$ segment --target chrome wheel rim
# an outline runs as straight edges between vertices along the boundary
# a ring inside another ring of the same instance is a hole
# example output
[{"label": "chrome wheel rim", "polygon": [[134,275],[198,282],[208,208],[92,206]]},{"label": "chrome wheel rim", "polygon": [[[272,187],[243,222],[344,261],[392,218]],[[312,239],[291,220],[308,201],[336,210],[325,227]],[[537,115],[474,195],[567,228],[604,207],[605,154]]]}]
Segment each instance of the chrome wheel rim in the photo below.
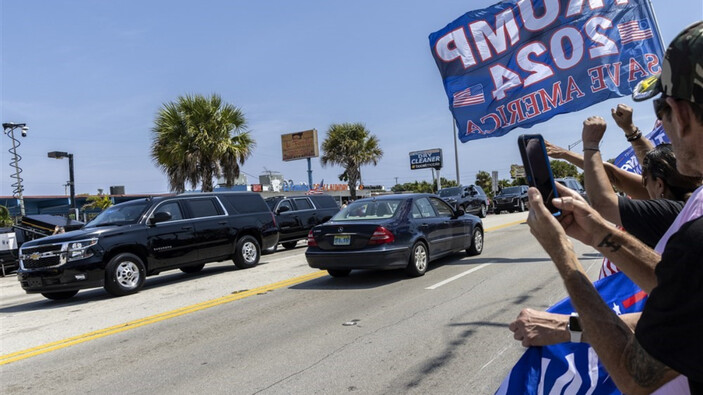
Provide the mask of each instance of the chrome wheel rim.
[{"label": "chrome wheel rim", "polygon": [[136,288],[140,280],[141,275],[138,266],[134,262],[130,261],[123,261],[117,266],[116,271],[116,279],[120,286],[127,289],[132,289]]},{"label": "chrome wheel rim", "polygon": [[257,254],[257,250],[255,244],[252,242],[245,242],[242,247],[242,256],[245,261],[249,263],[252,263],[256,261]]},{"label": "chrome wheel rim", "polygon": [[481,205],[481,215],[484,216],[486,215],[486,207],[485,205]]},{"label": "chrome wheel rim", "polygon": [[477,230],[477,231],[474,232],[474,236],[473,241],[476,251],[481,252],[483,247],[483,236],[481,232]]},{"label": "chrome wheel rim", "polygon": [[414,251],[414,261],[416,269],[420,272],[424,272],[427,266],[427,253],[423,245],[418,245]]}]

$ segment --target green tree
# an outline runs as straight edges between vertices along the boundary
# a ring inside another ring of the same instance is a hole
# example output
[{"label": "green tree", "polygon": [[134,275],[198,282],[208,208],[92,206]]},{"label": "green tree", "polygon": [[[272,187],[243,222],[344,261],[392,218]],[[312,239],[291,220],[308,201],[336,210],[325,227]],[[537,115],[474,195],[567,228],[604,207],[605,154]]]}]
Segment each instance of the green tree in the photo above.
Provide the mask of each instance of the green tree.
[{"label": "green tree", "polygon": [[103,211],[113,205],[112,201],[108,195],[102,194],[96,195],[89,195],[86,199],[87,203],[82,206],[82,210],[90,210],[97,209]]},{"label": "green tree", "polygon": [[323,153],[320,159],[323,168],[329,164],[338,165],[346,170],[339,175],[339,179],[348,183],[351,199],[356,199],[356,189],[361,180],[361,166],[371,164],[376,165],[383,155],[378,138],[370,133],[362,123],[344,123],[331,125],[327,132],[327,135],[321,146]]},{"label": "green tree", "polygon": [[484,171],[479,171],[476,175],[476,180],[475,184],[481,187],[484,191],[489,197],[493,197],[492,186],[492,177],[488,172]]},{"label": "green tree", "polygon": [[578,170],[576,166],[570,163],[560,160],[550,160],[550,164],[554,177],[554,178],[573,177],[578,177]]},{"label": "green tree", "polygon": [[224,177],[227,185],[233,185],[240,172],[240,167],[251,154],[256,143],[246,130],[245,116],[239,108],[223,102],[219,95],[214,94],[209,97],[198,95],[181,96],[174,102],[164,104],[157,115],[153,129],[153,140],[151,154],[154,161],[168,176],[170,189],[179,193],[185,191],[185,185],[188,181],[194,189],[200,182],[203,193],[213,191],[213,180],[217,177]]},{"label": "green tree", "polygon": [[10,214],[9,210],[6,206],[0,205],[0,226],[4,227],[8,227],[13,226],[14,222]]},{"label": "green tree", "polygon": [[446,178],[442,177],[440,177],[440,182],[441,188],[444,188],[455,187],[459,185],[455,180],[447,180]]}]

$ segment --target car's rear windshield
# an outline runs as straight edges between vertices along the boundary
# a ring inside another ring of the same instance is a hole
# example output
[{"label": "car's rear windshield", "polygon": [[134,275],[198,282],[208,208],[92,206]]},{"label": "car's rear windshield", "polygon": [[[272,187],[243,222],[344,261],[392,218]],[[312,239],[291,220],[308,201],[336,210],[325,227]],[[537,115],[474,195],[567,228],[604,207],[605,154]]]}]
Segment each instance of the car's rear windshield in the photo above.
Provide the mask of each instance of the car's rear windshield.
[{"label": "car's rear windshield", "polygon": [[517,194],[521,193],[521,187],[506,187],[501,190],[500,194]]},{"label": "car's rear windshield", "polygon": [[462,188],[460,187],[452,187],[454,188],[450,188],[440,189],[438,193],[440,197],[446,197],[458,195],[461,193]]},{"label": "car's rear windshield", "polygon": [[385,219],[393,217],[396,213],[401,204],[402,200],[381,200],[379,201],[373,200],[354,202],[350,204],[335,215],[331,220],[368,220]]}]

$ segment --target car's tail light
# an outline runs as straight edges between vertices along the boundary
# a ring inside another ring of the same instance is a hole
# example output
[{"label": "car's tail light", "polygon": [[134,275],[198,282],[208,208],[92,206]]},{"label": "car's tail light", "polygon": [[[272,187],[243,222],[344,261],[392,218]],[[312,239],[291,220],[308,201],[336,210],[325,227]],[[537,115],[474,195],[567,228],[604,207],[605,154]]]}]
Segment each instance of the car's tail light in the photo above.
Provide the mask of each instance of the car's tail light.
[{"label": "car's tail light", "polygon": [[275,215],[272,213],[271,212],[272,218],[273,223],[276,228],[278,227],[276,222]]},{"label": "car's tail light", "polygon": [[317,246],[317,243],[314,237],[313,232],[311,229],[308,234],[307,241],[307,245],[308,247],[312,247]]},{"label": "car's tail light", "polygon": [[370,238],[368,242],[369,245],[378,245],[383,244],[390,243],[394,242],[395,238],[393,234],[389,230],[382,226],[378,226]]}]

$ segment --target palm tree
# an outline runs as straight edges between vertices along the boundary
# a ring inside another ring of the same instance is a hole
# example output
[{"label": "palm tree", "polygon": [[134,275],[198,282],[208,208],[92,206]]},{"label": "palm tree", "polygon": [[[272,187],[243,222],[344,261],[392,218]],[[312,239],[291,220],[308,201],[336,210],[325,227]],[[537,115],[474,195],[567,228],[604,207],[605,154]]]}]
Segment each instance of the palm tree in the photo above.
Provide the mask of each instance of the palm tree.
[{"label": "palm tree", "polygon": [[338,177],[342,181],[347,181],[352,199],[356,199],[356,188],[361,179],[360,166],[371,164],[376,165],[384,153],[379,146],[379,139],[370,133],[362,123],[344,123],[331,125],[327,132],[327,136],[322,143],[323,154],[321,158],[321,164],[324,168],[328,164],[339,165],[346,170]]},{"label": "palm tree", "polygon": [[6,206],[0,205],[0,226],[3,227],[9,227],[13,225],[14,223],[9,210]]},{"label": "palm tree", "polygon": [[93,209],[97,209],[102,211],[112,206],[112,201],[108,195],[102,194],[92,195],[87,197],[86,201],[87,203],[82,206],[82,210]]},{"label": "palm tree", "polygon": [[168,176],[170,189],[179,193],[184,192],[187,181],[195,188],[199,182],[203,192],[213,191],[213,178],[224,177],[227,185],[233,185],[240,172],[240,167],[251,154],[256,143],[245,129],[246,121],[243,112],[235,106],[223,102],[219,95],[214,94],[207,98],[201,95],[191,95],[181,96],[174,102],[164,104],[155,121],[151,154],[154,161]]}]

